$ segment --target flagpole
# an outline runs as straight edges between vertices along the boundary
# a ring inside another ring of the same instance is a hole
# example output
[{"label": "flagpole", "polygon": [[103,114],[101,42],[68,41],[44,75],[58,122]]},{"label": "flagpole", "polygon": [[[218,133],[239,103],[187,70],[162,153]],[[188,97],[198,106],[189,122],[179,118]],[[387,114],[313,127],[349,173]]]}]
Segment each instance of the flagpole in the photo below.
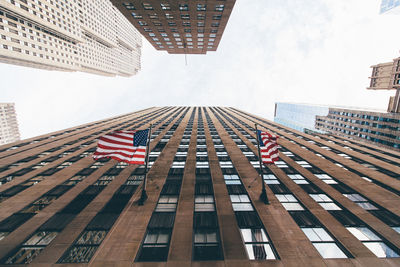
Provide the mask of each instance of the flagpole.
[{"label": "flagpole", "polygon": [[260,173],[262,185],[262,191],[260,195],[260,200],[264,202],[264,204],[269,204],[269,202],[266,191],[265,183],[263,177],[263,167],[261,155],[260,150],[260,146],[259,142],[260,142],[258,133],[257,124],[256,122],[255,125],[257,144],[259,157]]},{"label": "flagpole", "polygon": [[152,128],[152,124],[150,124],[147,143],[146,149],[145,164],[145,172],[142,189],[141,196],[139,200],[138,201],[138,205],[142,206],[147,199],[148,197],[146,191],[146,186],[147,176],[148,170],[147,172],[149,153],[149,149],[151,133]]}]

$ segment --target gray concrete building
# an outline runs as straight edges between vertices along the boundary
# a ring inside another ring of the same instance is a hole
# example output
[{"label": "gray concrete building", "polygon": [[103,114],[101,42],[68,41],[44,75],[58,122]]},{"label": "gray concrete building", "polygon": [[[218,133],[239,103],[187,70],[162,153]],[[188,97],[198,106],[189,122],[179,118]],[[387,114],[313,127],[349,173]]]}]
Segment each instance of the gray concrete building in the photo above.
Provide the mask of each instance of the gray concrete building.
[{"label": "gray concrete building", "polygon": [[0,62],[42,69],[72,72],[80,71],[107,76],[131,76],[136,74],[141,68],[140,62],[142,42],[140,34],[129,22],[112,4],[109,0],[86,1],[82,0],[53,1],[21,0],[2,0],[0,4]]},{"label": "gray concrete building", "polygon": [[20,140],[20,136],[16,113],[15,108],[15,104],[13,103],[0,103],[0,145],[2,145],[18,141]]}]

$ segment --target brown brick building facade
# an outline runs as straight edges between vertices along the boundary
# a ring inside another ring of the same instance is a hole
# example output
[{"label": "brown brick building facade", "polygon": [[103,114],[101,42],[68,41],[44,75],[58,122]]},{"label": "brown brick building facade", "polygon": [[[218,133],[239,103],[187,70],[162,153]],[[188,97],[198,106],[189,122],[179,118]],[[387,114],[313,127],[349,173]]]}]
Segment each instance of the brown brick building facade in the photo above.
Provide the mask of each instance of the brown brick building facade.
[{"label": "brown brick building facade", "polygon": [[157,50],[166,51],[173,54],[205,54],[209,51],[216,51],[221,39],[236,0],[181,1],[172,0],[168,1],[150,0],[143,1],[139,0],[124,1],[120,0],[110,0]]},{"label": "brown brick building facade", "polygon": [[[330,136],[317,137],[293,130],[233,108],[206,107],[156,107],[25,140],[0,147],[0,264],[7,265],[30,263],[34,266],[76,266],[89,264],[93,266],[262,266],[395,266],[400,264],[400,199],[399,195],[400,153]],[[150,122],[154,125],[151,140],[147,192],[149,197],[143,206],[137,206],[144,170],[142,166],[121,164],[113,160],[94,162],[91,157],[98,137],[116,129],[145,129]],[[261,185],[254,128],[254,121],[263,129],[279,134],[280,162],[262,169],[270,204],[266,205],[259,200]]]}]

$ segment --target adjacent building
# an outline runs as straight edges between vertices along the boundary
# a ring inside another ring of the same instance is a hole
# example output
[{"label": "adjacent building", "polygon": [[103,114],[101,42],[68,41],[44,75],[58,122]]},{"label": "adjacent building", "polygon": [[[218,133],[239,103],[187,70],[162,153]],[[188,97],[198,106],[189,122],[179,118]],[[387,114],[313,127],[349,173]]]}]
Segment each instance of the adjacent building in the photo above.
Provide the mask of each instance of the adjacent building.
[{"label": "adjacent building", "polygon": [[341,108],[329,108],[329,114],[326,116],[316,116],[315,127],[320,130],[336,135],[348,137],[354,139],[375,143],[383,147],[400,150],[400,113],[379,112],[370,110],[345,109]]},{"label": "adjacent building", "polygon": [[390,14],[400,14],[400,0],[382,0],[380,8],[380,12],[381,14],[385,13]]},{"label": "adjacent building", "polygon": [[[336,136],[325,135],[317,136],[294,130],[234,108],[206,107],[155,107],[112,118],[48,134],[0,147],[0,262],[3,266],[30,263],[35,266],[47,266],[59,264],[72,264],[76,266],[192,266],[259,266],[263,265],[286,266],[394,266],[400,265],[400,162],[400,153]],[[91,155],[96,148],[97,139],[109,131],[147,128],[151,122],[153,129],[151,138],[146,191],[149,197],[142,207],[137,204],[143,186],[144,166],[129,165],[111,160],[93,161]],[[279,135],[280,161],[260,169],[254,123],[258,123],[260,128]],[[266,186],[269,204],[259,200],[263,182]]]},{"label": "adjacent building", "polygon": [[329,110],[328,106],[309,104],[294,103],[277,102],[275,105],[274,118],[274,122],[278,123],[287,127],[300,131],[304,132],[306,130],[318,131],[315,127],[315,119],[317,115],[323,116],[328,114]]},{"label": "adjacent building", "polygon": [[86,1],[82,0],[54,1],[19,0],[6,0],[0,2],[0,62],[42,69],[72,72],[73,71],[80,71],[109,76],[134,76],[140,69],[141,43],[141,35],[131,24],[112,4],[109,0]]},{"label": "adjacent building", "polygon": [[18,126],[16,113],[15,108],[15,104],[13,103],[0,103],[0,145],[2,145],[18,141],[20,140],[20,135]]},{"label": "adjacent building", "polygon": [[366,89],[373,90],[396,90],[395,96],[391,97],[389,103],[387,112],[400,113],[400,57],[393,59],[393,62],[382,63],[375,65],[371,66],[372,72],[370,79],[370,86]]},{"label": "adjacent building", "polygon": [[180,1],[174,0],[166,1],[152,0],[133,0],[129,1],[119,0],[110,0],[157,50],[166,51],[172,54],[205,54],[209,51],[216,51],[220,42],[234,5],[237,0],[219,0],[197,1]]}]

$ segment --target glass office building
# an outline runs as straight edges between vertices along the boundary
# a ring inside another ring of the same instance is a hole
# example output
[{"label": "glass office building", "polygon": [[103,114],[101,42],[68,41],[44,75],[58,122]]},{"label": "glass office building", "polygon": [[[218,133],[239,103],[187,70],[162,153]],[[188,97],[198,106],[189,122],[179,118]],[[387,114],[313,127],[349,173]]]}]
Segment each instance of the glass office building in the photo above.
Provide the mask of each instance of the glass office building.
[{"label": "glass office building", "polygon": [[274,121],[275,122],[290,128],[300,131],[304,132],[304,129],[309,129],[314,131],[318,131],[315,127],[315,119],[317,115],[322,116],[328,115],[329,110],[329,106],[315,105],[309,104],[287,103],[279,102],[275,104]]},{"label": "glass office building", "polygon": [[400,0],[382,0],[380,8],[380,12],[381,14],[386,13],[394,13],[399,14],[400,12]]}]

